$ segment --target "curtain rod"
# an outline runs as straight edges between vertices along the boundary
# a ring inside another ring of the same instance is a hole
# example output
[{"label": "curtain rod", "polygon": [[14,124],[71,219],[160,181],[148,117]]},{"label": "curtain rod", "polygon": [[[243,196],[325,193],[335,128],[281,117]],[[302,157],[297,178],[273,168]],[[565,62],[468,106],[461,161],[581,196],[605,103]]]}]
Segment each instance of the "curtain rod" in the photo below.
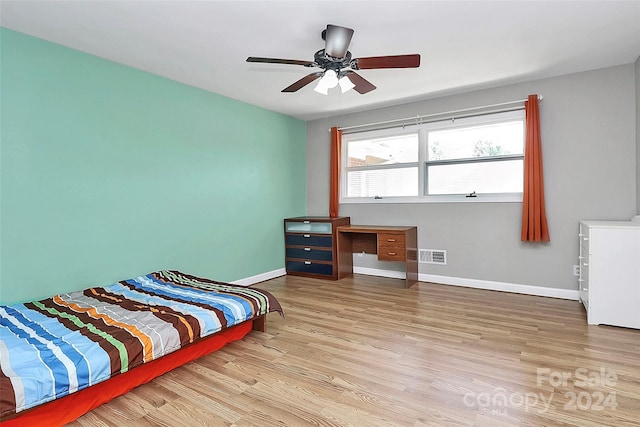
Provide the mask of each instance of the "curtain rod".
[{"label": "curtain rod", "polygon": [[[420,124],[425,119],[444,116],[442,120],[449,118],[450,115],[464,113],[498,107],[502,107],[513,104],[524,103],[528,99],[521,99],[523,100],[518,100],[500,103],[474,107],[438,113],[423,115],[417,115],[414,117],[384,121],[352,126],[341,127],[337,128],[342,131],[354,130],[355,129],[375,127],[379,126],[392,127],[386,125],[399,124],[397,125],[407,122],[412,122],[406,124],[412,124],[410,125]],[[538,100],[542,101],[543,97],[542,95],[538,95]]]}]

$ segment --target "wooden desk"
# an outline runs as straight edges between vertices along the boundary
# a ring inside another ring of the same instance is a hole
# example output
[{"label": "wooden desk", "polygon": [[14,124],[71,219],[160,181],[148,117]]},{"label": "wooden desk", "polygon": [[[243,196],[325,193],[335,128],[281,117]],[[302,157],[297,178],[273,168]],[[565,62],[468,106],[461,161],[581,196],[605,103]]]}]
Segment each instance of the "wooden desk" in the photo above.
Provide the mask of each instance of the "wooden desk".
[{"label": "wooden desk", "polygon": [[347,225],[337,227],[338,280],[353,274],[353,253],[362,253],[377,254],[380,261],[401,261],[405,263],[406,277],[406,288],[410,287],[418,282],[417,235],[417,226],[380,226]]}]

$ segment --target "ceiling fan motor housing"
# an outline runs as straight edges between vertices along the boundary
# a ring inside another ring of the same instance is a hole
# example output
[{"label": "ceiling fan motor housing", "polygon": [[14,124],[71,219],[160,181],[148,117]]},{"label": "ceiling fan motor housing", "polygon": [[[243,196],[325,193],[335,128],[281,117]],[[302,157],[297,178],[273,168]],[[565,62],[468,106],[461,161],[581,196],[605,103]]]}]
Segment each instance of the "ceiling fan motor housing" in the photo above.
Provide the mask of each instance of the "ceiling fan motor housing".
[{"label": "ceiling fan motor housing", "polygon": [[352,56],[348,50],[344,58],[335,58],[325,53],[325,49],[321,49],[315,53],[314,58],[314,64],[308,66],[316,66],[325,70],[332,70],[339,74],[341,69],[344,68],[350,67],[351,60]]}]

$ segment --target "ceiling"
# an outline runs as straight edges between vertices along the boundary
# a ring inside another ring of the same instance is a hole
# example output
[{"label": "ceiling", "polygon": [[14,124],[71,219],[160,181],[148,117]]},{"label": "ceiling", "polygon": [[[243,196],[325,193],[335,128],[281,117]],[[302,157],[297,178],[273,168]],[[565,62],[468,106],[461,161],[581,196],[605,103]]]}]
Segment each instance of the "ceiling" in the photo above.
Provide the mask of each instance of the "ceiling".
[{"label": "ceiling", "polygon": [[[5,27],[232,98],[302,119],[308,120],[485,88],[634,62],[640,54],[640,1],[411,1],[105,1],[87,0],[2,1],[0,5],[0,24]],[[246,63],[248,55],[313,61],[314,52],[325,47],[320,33],[329,24],[353,28],[355,32],[349,49],[355,57],[420,53],[423,61],[419,69],[363,70],[358,72],[379,88],[363,96],[353,91],[342,94],[337,87],[327,97],[313,92],[313,83],[294,93],[281,93],[282,89],[316,69],[293,65]]]}]

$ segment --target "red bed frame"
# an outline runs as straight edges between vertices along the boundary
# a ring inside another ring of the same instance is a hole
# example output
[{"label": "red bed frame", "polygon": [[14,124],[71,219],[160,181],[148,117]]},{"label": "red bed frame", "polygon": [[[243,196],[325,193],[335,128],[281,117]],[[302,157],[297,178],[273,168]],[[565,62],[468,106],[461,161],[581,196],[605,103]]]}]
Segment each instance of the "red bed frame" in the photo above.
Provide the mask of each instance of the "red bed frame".
[{"label": "red bed frame", "polygon": [[1,427],[44,427],[61,426],[78,418],[86,413],[111,400],[130,391],[134,388],[178,367],[221,348],[231,342],[241,339],[253,329],[263,331],[265,327],[265,315],[251,321],[247,321],[169,354],[161,358],[140,366],[124,374],[119,375],[85,389],[39,406],[19,414],[8,420],[0,422]]}]

